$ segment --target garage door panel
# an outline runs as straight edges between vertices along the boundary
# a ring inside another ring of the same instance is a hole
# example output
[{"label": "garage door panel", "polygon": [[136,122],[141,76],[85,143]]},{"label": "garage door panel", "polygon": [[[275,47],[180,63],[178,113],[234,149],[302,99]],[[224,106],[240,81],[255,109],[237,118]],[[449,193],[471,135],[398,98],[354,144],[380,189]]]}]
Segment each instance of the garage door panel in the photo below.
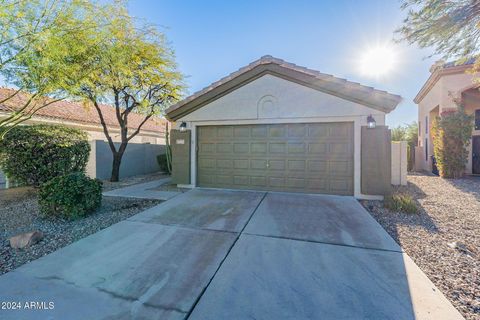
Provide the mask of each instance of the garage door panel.
[{"label": "garage door panel", "polygon": [[251,185],[255,187],[266,187],[267,185],[266,180],[267,182],[266,177],[258,176],[252,176],[250,179]]},{"label": "garage door panel", "polygon": [[286,170],[285,160],[269,160],[268,163],[268,169],[271,170],[281,170],[282,172]]},{"label": "garage door panel", "polygon": [[267,160],[265,159],[254,159],[250,161],[250,168],[253,169],[259,169],[263,170],[267,168]]},{"label": "garage door panel", "polygon": [[285,185],[286,179],[282,177],[268,177],[269,186],[275,188],[281,188],[281,189],[285,188]]},{"label": "garage door panel", "polygon": [[327,174],[328,170],[328,161],[314,160],[309,160],[308,163],[308,171],[315,173],[322,173]]},{"label": "garage door panel", "polygon": [[219,153],[233,153],[233,147],[231,143],[217,143],[216,146],[216,152]]},{"label": "garage door panel", "polygon": [[268,136],[272,138],[282,138],[286,137],[287,129],[286,130],[286,125],[278,125],[274,126],[269,126],[268,129]]},{"label": "garage door panel", "polygon": [[216,160],[214,159],[202,158],[198,160],[198,165],[200,169],[215,169],[216,165]]},{"label": "garage door panel", "polygon": [[252,154],[263,153],[263,154],[267,153],[267,144],[265,141],[264,143],[258,142],[254,142],[256,143],[251,143],[251,152]]},{"label": "garage door panel", "polygon": [[287,178],[287,187],[292,188],[300,189],[301,190],[305,189],[306,185],[306,179],[296,178]]},{"label": "garage door panel", "polygon": [[217,137],[221,139],[224,138],[229,138],[233,137],[233,129],[235,129],[231,126],[221,126],[217,127]]},{"label": "garage door panel", "polygon": [[199,153],[204,154],[214,154],[215,152],[215,147],[216,149],[215,143],[199,143]]},{"label": "garage door panel", "polygon": [[233,146],[233,152],[236,154],[244,153],[248,153],[250,152],[250,148],[249,143],[234,143]]},{"label": "garage door panel", "polygon": [[212,186],[215,184],[214,175],[204,174],[199,174],[198,177],[198,181],[199,185],[208,185]]},{"label": "garage door panel", "polygon": [[233,176],[231,175],[226,175],[219,174],[215,175],[216,179],[215,183],[221,186],[231,186],[233,183]]},{"label": "garage door panel", "polygon": [[282,153],[282,154],[286,153],[287,145],[287,143],[285,142],[280,142],[276,143],[269,143],[269,152],[272,153]]},{"label": "garage door panel", "polygon": [[232,169],[233,167],[233,160],[231,159],[218,159],[216,162],[216,164],[217,168],[222,169]]},{"label": "garage door panel", "polygon": [[249,168],[249,164],[250,160],[248,159],[235,159],[234,162],[234,169],[247,169]]},{"label": "garage door panel", "polygon": [[250,178],[249,176],[245,176],[235,175],[233,176],[234,180],[234,184],[235,186],[248,187],[250,184]]},{"label": "garage door panel", "polygon": [[307,182],[307,189],[315,192],[322,193],[328,193],[328,180],[326,179],[309,179]]},{"label": "garage door panel", "polygon": [[326,125],[322,126],[318,126],[313,124],[309,124],[308,127],[308,136],[311,138],[315,138],[324,137],[328,135],[328,126]]},{"label": "garage door panel", "polygon": [[267,127],[265,126],[255,126],[251,127],[251,137],[254,138],[263,138],[267,137]]},{"label": "garage door panel", "polygon": [[288,153],[291,154],[291,153],[296,154],[304,154],[306,149],[305,144],[304,142],[288,142]]},{"label": "garage door panel", "polygon": [[342,194],[349,194],[350,186],[350,181],[349,181],[345,179],[332,179],[328,182],[330,182],[330,187],[329,189],[337,193]]},{"label": "garage door panel", "polygon": [[313,154],[326,154],[328,151],[328,147],[327,143],[312,142],[314,143],[308,143],[308,153]]},{"label": "garage door panel", "polygon": [[348,156],[350,155],[350,144],[347,142],[332,142],[334,143],[329,143],[328,148],[330,154],[333,154],[333,156],[343,155]]},{"label": "garage door panel", "polygon": [[353,123],[312,123],[308,124],[280,124],[198,127],[198,186],[281,191],[292,191],[318,193],[345,194],[353,194]]},{"label": "garage door panel", "polygon": [[350,162],[348,161],[329,161],[328,164],[328,171],[330,175],[334,175],[346,177],[351,176],[353,172],[353,168]]},{"label": "garage door panel", "polygon": [[233,128],[233,133],[234,137],[242,138],[246,138],[250,137],[251,131],[250,127],[240,126],[238,126]]},{"label": "garage door panel", "polygon": [[304,160],[288,160],[288,170],[297,171],[305,171],[306,167],[306,161]]},{"label": "garage door panel", "polygon": [[293,138],[303,138],[306,136],[307,132],[307,126],[304,124],[288,124],[288,137]]}]

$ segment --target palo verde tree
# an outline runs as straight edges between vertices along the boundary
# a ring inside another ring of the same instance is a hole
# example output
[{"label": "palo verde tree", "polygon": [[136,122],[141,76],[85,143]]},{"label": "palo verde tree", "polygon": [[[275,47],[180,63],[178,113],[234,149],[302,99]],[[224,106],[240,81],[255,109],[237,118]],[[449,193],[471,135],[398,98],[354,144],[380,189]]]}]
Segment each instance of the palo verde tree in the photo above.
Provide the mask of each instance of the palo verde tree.
[{"label": "palo verde tree", "polygon": [[[480,1],[464,0],[451,1],[449,0],[405,0],[402,5],[402,9],[408,10],[406,19],[405,17],[403,24],[396,32],[400,34],[402,40],[406,41],[411,44],[416,44],[422,48],[432,47],[435,54],[442,56],[443,58],[463,62],[470,58],[477,57],[480,51]],[[476,61],[473,69],[477,71],[480,70],[480,61]]]},{"label": "palo verde tree", "polygon": [[91,43],[77,40],[85,38],[82,34],[88,32],[89,28],[97,25],[97,21],[87,13],[92,11],[93,6],[91,2],[86,0],[0,0],[0,74],[7,85],[14,86],[13,90],[5,90],[0,98],[0,104],[11,107],[12,112],[5,116],[0,118],[0,139],[13,127],[30,118],[41,109],[67,97],[71,87],[80,84],[80,80],[89,70]]},{"label": "palo verde tree", "polygon": [[[121,161],[128,144],[141,130],[145,123],[151,118],[162,114],[167,107],[179,99],[182,89],[182,75],[177,71],[173,51],[168,45],[163,34],[157,31],[154,27],[143,25],[131,18],[122,3],[116,2],[115,6],[111,6],[107,15],[96,14],[97,19],[104,19],[109,22],[91,33],[91,37],[95,38],[101,35],[103,40],[96,45],[94,55],[95,67],[82,82],[81,88],[74,93],[93,105],[98,114],[113,157],[111,181],[118,181],[119,177]],[[112,134],[106,123],[102,103],[113,105],[120,130],[120,142],[117,146],[112,139]],[[132,129],[129,125],[130,114],[141,115],[142,120]]]}]

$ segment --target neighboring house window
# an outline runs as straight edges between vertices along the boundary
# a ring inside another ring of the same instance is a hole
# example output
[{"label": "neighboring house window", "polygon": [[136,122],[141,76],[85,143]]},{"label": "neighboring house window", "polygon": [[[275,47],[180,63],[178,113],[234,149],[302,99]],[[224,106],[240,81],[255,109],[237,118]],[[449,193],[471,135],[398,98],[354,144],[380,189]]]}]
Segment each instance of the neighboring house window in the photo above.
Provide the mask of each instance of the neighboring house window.
[{"label": "neighboring house window", "polygon": [[425,119],[425,133],[428,134],[428,116],[426,116]]},{"label": "neighboring house window", "polygon": [[475,111],[475,130],[480,130],[480,109]]},{"label": "neighboring house window", "polygon": [[425,161],[429,162],[428,161],[428,139],[425,139]]}]

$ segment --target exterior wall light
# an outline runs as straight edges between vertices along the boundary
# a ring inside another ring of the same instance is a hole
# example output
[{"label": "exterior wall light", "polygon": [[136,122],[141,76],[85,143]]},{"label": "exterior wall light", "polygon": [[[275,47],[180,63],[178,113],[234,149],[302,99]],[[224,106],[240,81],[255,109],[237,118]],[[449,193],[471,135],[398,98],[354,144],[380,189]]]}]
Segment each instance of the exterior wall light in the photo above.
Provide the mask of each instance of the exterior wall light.
[{"label": "exterior wall light", "polygon": [[186,131],[187,126],[186,122],[182,122],[179,127],[180,131],[182,132]]},{"label": "exterior wall light", "polygon": [[372,129],[376,127],[376,122],[372,115],[369,115],[367,118],[367,127],[370,129]]}]

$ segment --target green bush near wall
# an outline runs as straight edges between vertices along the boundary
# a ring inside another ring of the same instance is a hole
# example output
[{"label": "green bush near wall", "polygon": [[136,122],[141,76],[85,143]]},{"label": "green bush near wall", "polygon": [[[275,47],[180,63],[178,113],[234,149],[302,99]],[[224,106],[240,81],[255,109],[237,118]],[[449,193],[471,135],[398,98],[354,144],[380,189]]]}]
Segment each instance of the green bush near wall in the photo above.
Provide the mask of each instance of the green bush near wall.
[{"label": "green bush near wall", "polygon": [[397,193],[385,197],[384,202],[385,207],[390,210],[394,212],[411,213],[418,213],[418,208],[416,203],[412,196],[407,194]]},{"label": "green bush near wall", "polygon": [[157,156],[157,163],[158,163],[161,170],[162,171],[167,174],[171,174],[168,163],[167,154],[161,154]]},{"label": "green bush near wall", "polygon": [[102,182],[97,179],[91,179],[81,172],[76,172],[61,176],[55,177],[41,186],[39,192],[39,204],[41,213],[46,216],[61,217],[61,218],[72,219],[83,217],[95,211],[101,205],[102,195]]},{"label": "green bush near wall", "polygon": [[434,119],[432,129],[434,152],[435,157],[440,176],[444,178],[458,178],[463,176],[468,157],[467,147],[469,144],[473,128],[473,116],[465,113],[463,106],[458,105],[458,109],[444,112],[440,116]]},{"label": "green bush near wall", "polygon": [[28,126],[21,126],[14,128],[5,135],[4,139],[0,141],[0,166],[7,176],[19,183],[37,187],[55,177],[67,174],[73,172],[84,171],[89,158],[90,148],[88,141],[88,135],[84,131],[59,125],[32,125]]}]

